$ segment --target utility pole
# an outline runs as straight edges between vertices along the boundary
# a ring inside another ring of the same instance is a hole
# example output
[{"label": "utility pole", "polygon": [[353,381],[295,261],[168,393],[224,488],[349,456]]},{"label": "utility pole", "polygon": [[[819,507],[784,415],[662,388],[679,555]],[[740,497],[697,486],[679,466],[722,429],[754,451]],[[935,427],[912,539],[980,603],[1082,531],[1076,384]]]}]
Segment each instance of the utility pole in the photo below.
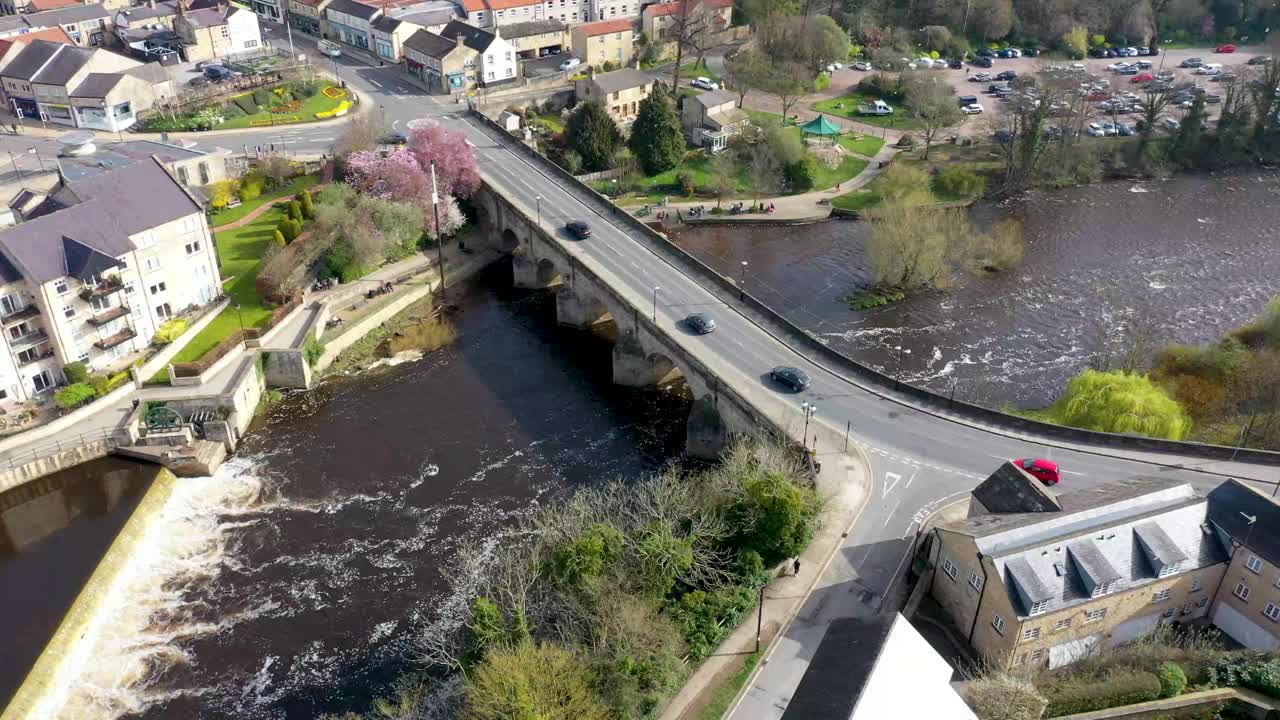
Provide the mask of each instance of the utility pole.
[{"label": "utility pole", "polygon": [[445,271],[444,260],[442,251],[443,243],[443,235],[441,225],[439,210],[439,197],[434,163],[431,163],[432,192],[431,196],[432,200],[437,248],[437,255],[440,277],[440,294],[442,298],[446,287],[445,278]]},{"label": "utility pole", "polygon": [[765,587],[762,585],[759,590],[758,603],[757,630],[756,634],[755,649],[756,654],[760,651],[760,647],[762,630],[762,618]]}]

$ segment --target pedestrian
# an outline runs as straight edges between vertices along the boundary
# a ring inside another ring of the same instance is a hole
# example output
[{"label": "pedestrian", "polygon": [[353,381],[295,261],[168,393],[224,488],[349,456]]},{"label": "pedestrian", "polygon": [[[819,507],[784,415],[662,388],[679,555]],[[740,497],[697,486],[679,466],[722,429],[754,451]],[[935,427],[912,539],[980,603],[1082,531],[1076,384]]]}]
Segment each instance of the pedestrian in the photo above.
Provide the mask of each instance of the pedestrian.
[{"label": "pedestrian", "polygon": [[793,567],[794,573],[797,577],[799,575],[801,564],[800,558],[796,557],[793,563]]},{"label": "pedestrian", "polygon": [[135,410],[137,409],[140,403],[140,399],[136,398],[135,397],[132,401],[132,409]]}]

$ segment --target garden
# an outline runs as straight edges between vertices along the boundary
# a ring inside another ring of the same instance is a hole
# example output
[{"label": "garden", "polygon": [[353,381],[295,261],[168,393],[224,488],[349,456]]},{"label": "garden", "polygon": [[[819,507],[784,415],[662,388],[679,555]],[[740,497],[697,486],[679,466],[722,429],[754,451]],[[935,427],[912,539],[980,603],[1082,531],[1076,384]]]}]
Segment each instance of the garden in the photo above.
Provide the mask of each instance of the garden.
[{"label": "garden", "polygon": [[185,113],[159,113],[148,118],[141,124],[141,130],[149,132],[172,131],[205,131],[215,129],[235,129],[311,122],[342,115],[351,107],[352,99],[346,90],[319,81],[293,80],[271,88],[264,87],[232,97],[224,102],[199,108]]}]

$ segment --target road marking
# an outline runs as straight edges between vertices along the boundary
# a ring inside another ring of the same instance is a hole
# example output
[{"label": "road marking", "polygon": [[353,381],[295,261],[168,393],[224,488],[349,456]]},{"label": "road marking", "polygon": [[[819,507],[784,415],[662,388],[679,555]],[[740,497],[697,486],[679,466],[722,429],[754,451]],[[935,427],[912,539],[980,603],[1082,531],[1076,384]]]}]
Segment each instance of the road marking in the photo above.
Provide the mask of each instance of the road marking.
[{"label": "road marking", "polygon": [[905,489],[910,487],[919,470],[917,468],[911,475],[908,479],[904,488]]},{"label": "road marking", "polygon": [[889,472],[885,472],[885,485],[882,489],[882,499],[886,497],[896,487],[897,483],[901,481],[902,477],[899,473]]},{"label": "road marking", "polygon": [[886,513],[886,517],[884,523],[882,523],[882,527],[886,527],[888,523],[894,519],[894,514],[901,502],[901,498],[899,498],[894,504],[892,508]]}]

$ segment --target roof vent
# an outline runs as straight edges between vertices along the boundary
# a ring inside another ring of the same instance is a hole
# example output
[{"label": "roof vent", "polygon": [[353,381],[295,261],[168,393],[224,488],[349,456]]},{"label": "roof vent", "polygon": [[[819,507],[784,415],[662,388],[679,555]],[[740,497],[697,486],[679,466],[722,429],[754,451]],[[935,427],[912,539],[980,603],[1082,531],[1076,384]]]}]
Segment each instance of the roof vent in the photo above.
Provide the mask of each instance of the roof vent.
[{"label": "roof vent", "polygon": [[1107,539],[1113,539],[1117,536],[1116,535],[1115,533],[1110,533],[1112,534],[1107,535]]},{"label": "roof vent", "polygon": [[1065,575],[1065,565],[1061,562],[1055,562],[1054,565],[1055,572],[1057,576],[1061,577]]},{"label": "roof vent", "polygon": [[1062,548],[1060,547],[1055,547],[1053,552],[1060,553],[1062,552]]},{"label": "roof vent", "polygon": [[1207,522],[1201,524],[1200,527],[1201,533],[1208,536],[1211,532],[1210,524]]}]

